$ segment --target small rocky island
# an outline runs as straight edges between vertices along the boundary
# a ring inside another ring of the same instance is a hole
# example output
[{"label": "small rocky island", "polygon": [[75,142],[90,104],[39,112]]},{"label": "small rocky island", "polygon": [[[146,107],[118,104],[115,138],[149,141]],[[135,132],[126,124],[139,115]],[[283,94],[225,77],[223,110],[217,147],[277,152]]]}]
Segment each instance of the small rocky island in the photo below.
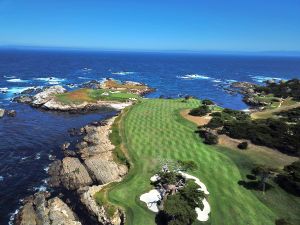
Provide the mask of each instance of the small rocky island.
[{"label": "small rocky island", "polygon": [[69,91],[63,87],[58,85],[54,86],[46,87],[42,89],[33,88],[29,90],[25,90],[21,95],[14,98],[13,100],[20,103],[28,104],[34,107],[41,108],[47,110],[61,111],[73,113],[93,111],[106,107],[117,109],[121,109],[131,104],[142,96],[146,94],[154,91],[154,89],[150,88],[144,84],[130,81],[126,81],[122,83],[112,79],[108,78],[104,82],[92,81],[82,84],[80,89]]}]

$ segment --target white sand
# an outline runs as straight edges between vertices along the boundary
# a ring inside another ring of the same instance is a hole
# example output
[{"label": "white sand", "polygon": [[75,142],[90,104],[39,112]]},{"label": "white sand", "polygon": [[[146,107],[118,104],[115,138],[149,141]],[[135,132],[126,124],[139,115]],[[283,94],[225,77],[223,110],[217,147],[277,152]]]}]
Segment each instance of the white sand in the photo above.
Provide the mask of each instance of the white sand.
[{"label": "white sand", "polygon": [[157,206],[157,202],[161,200],[161,196],[159,192],[155,189],[154,189],[150,191],[149,192],[144,194],[140,196],[140,200],[146,203],[149,210],[154,211],[152,212],[157,212],[159,211]]},{"label": "white sand", "polygon": [[201,191],[203,191],[207,196],[209,193],[204,183],[201,182],[200,179],[194,176],[188,174],[181,171],[179,171],[179,172],[183,177],[187,179],[191,179],[194,180],[197,185],[199,185]]},{"label": "white sand", "polygon": [[126,107],[131,105],[133,103],[129,102],[126,102],[128,103],[110,103],[110,105],[111,107],[116,109],[119,110],[126,108]]},{"label": "white sand", "polygon": [[161,178],[156,174],[150,178],[151,183],[152,182],[155,182],[159,180]]},{"label": "white sand", "polygon": [[202,210],[199,208],[195,208],[195,210],[197,214],[197,220],[202,221],[207,221],[209,219],[209,215],[210,211],[211,211],[210,206],[207,200],[204,198],[202,201],[202,202],[204,206],[203,210]]},{"label": "white sand", "polygon": [[[157,206],[157,202],[161,200],[161,196],[158,190],[154,189],[140,196],[140,200],[146,203],[149,210],[153,211],[154,212],[158,212],[159,210]],[[197,220],[202,221],[207,221],[209,218],[209,214],[211,211],[210,205],[206,199],[207,198],[203,198],[202,202],[204,207],[202,211],[199,207],[195,208],[195,210],[197,214]],[[190,180],[188,179],[194,180],[195,183],[199,186],[199,190],[203,191],[207,196],[209,193],[204,183],[201,182],[200,179],[194,176],[188,174],[181,171],[178,172],[184,177],[184,178]],[[159,180],[161,178],[156,174],[150,178],[151,182],[155,182]]]}]

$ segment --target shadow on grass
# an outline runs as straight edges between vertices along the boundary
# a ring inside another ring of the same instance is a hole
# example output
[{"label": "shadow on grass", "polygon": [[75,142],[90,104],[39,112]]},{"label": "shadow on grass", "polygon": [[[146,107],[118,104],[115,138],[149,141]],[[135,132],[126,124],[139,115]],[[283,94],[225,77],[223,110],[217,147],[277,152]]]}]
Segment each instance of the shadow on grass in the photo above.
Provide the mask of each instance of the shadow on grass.
[{"label": "shadow on grass", "polygon": [[[263,187],[261,183],[262,182],[256,181],[245,181],[242,180],[238,181],[238,184],[249,190],[263,191]],[[265,183],[265,191],[266,191],[272,188],[273,186],[267,183]]]}]

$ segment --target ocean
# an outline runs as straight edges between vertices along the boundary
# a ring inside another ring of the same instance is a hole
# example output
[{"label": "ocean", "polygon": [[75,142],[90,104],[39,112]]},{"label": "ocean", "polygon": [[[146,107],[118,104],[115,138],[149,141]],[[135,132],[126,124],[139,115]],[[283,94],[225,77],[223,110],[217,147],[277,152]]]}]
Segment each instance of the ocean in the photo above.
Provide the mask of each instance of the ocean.
[{"label": "ocean", "polygon": [[223,87],[235,81],[248,81],[260,84],[269,79],[279,80],[283,79],[300,78],[300,58],[292,57],[243,56],[225,55],[208,55],[181,53],[146,53],[102,52],[27,50],[0,50],[0,108],[17,110],[17,114],[15,118],[5,117],[0,120],[0,224],[10,224],[14,213],[19,207],[22,200],[27,196],[39,190],[49,190],[47,183],[47,168],[53,157],[61,158],[62,154],[59,146],[66,141],[73,141],[67,132],[71,128],[79,128],[93,121],[108,118],[117,113],[112,110],[108,110],[82,115],[50,112],[34,109],[26,105],[10,102],[14,96],[27,88],[37,86],[62,85],[70,89],[76,88],[77,85],[91,80],[102,80],[109,77],[123,81],[128,80],[142,82],[156,89],[156,92],[150,94],[145,97],[152,98],[163,96],[174,98],[184,95],[190,95],[202,98],[209,98],[221,106],[237,109],[246,109],[247,107],[242,101],[241,96],[228,94],[224,91]]}]

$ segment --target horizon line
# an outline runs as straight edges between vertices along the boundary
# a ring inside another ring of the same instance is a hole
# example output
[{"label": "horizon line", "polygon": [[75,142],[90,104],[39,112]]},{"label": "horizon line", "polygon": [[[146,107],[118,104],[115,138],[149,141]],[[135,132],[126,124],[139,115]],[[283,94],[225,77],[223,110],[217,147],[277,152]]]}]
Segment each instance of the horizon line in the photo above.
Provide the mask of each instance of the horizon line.
[{"label": "horizon line", "polygon": [[183,53],[206,54],[218,54],[233,55],[237,54],[246,55],[252,55],[275,56],[300,56],[300,50],[252,50],[254,51],[248,50],[214,50],[210,49],[204,50],[199,50],[177,49],[133,49],[119,48],[113,49],[115,48],[92,47],[82,47],[60,46],[49,46],[27,45],[0,45],[0,50],[4,49],[9,50],[56,50],[77,51],[100,52],[100,51],[115,52],[124,52],[159,53]]}]

